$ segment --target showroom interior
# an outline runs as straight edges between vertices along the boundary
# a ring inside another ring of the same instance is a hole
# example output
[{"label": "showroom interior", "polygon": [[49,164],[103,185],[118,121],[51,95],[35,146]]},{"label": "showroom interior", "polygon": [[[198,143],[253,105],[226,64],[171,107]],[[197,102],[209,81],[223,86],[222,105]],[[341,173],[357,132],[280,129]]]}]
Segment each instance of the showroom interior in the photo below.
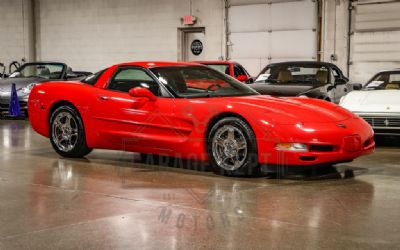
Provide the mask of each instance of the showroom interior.
[{"label": "showroom interior", "polygon": [[0,249],[398,249],[400,244],[400,15],[400,1],[391,0],[0,0]]}]

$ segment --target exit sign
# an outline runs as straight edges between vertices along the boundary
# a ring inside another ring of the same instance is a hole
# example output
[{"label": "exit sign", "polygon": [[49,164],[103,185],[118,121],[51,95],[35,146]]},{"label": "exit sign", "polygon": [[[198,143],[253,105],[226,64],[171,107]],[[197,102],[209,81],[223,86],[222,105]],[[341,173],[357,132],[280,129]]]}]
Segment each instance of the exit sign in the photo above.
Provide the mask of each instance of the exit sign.
[{"label": "exit sign", "polygon": [[190,16],[185,16],[181,18],[184,25],[191,25],[195,24],[196,20],[196,17],[194,16],[188,15]]}]

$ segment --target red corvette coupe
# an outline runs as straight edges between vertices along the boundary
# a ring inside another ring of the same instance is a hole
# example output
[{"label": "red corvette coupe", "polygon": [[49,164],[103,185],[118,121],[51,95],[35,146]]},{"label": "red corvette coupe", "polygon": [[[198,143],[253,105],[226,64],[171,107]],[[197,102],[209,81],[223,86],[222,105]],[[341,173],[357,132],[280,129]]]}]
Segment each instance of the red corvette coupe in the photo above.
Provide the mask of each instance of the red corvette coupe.
[{"label": "red corvette coupe", "polygon": [[121,150],[190,159],[209,160],[216,171],[228,175],[245,175],[254,174],[260,171],[261,166],[299,166],[327,164],[350,161],[359,156],[373,152],[374,148],[373,131],[366,122],[348,111],[334,104],[321,100],[305,98],[278,98],[260,95],[250,88],[218,71],[202,65],[193,63],[153,62],[132,62],[112,66],[93,75],[80,82],[62,82],[42,83],[35,86],[30,95],[28,104],[30,119],[33,129],[42,135],[50,138],[51,143],[57,153],[65,157],[84,157],[94,148]]}]

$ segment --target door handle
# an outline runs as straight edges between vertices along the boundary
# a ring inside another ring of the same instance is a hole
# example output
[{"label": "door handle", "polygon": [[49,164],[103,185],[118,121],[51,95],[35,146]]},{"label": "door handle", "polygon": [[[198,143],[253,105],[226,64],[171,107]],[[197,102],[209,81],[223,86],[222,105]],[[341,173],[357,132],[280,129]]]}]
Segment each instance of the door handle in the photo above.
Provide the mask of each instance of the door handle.
[{"label": "door handle", "polygon": [[104,101],[106,101],[110,99],[110,97],[108,96],[99,96],[99,98],[98,96],[99,100]]}]

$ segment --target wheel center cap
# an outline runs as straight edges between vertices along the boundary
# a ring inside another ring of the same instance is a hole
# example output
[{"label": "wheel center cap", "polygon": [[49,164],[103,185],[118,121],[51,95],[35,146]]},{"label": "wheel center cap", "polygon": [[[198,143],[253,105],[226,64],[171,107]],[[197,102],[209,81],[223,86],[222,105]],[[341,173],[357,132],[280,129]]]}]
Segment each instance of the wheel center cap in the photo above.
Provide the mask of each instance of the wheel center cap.
[{"label": "wheel center cap", "polygon": [[237,145],[236,141],[233,140],[229,140],[224,143],[224,152],[226,156],[231,157],[235,156],[237,153]]}]

